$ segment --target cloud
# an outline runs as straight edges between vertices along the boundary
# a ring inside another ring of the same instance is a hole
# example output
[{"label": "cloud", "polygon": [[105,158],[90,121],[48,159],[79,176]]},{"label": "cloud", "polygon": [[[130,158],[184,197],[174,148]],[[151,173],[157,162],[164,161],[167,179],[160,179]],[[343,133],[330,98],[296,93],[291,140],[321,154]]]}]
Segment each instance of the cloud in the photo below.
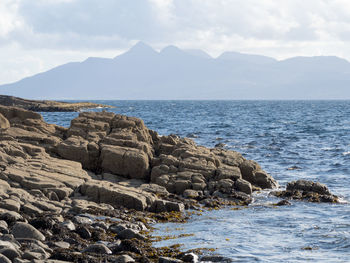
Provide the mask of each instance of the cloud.
[{"label": "cloud", "polygon": [[[44,49],[65,56],[67,62],[72,57],[67,53],[72,52],[83,58],[83,54],[90,55],[103,53],[113,57],[121,50],[125,50],[137,41],[142,40],[159,49],[171,43],[183,48],[200,48],[215,56],[224,51],[231,50],[268,55],[280,58],[298,55],[338,55],[350,59],[350,51],[347,47],[350,39],[350,2],[346,0],[287,0],[281,1],[267,0],[128,0],[0,0],[0,52],[4,53],[17,47],[18,51],[10,54],[35,54],[45,68],[53,63],[43,62],[49,56],[41,56],[39,51]],[[38,63],[28,57],[28,64],[13,64],[24,69],[19,72],[29,72],[24,67],[32,63],[32,68],[38,69]],[[8,66],[10,62],[0,62],[0,67]],[[57,62],[63,60],[57,56],[52,56]]]}]

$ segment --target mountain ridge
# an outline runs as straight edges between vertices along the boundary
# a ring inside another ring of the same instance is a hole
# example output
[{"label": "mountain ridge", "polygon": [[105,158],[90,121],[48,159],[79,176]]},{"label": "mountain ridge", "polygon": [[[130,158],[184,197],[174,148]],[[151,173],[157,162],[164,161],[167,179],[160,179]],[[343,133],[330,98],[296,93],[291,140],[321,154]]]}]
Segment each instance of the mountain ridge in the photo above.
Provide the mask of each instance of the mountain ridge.
[{"label": "mountain ridge", "polygon": [[13,83],[0,85],[0,94],[39,99],[165,99],[345,99],[350,99],[350,90],[346,87],[350,86],[350,63],[346,60],[335,56],[295,57],[280,61],[266,56],[233,52],[226,52],[215,58],[200,50],[182,50],[175,46],[167,46],[159,52],[143,42],[139,42],[126,52],[113,58],[106,58],[90,57],[81,62],[70,62]]}]

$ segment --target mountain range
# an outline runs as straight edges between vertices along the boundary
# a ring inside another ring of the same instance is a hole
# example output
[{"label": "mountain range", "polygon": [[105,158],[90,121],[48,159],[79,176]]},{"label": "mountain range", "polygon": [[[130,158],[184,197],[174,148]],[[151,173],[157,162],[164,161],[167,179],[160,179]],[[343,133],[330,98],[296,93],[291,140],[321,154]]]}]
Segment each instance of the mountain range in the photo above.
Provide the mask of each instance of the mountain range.
[{"label": "mountain range", "polygon": [[200,50],[182,50],[174,46],[169,46],[158,52],[143,42],[139,42],[128,51],[114,58],[101,58],[91,57],[82,62],[71,62],[13,83],[0,85],[0,94],[36,99],[74,99],[78,100],[107,99],[239,99],[350,99],[350,63],[344,59],[334,56],[296,57],[279,61],[270,57],[232,52],[226,52],[215,58]]}]

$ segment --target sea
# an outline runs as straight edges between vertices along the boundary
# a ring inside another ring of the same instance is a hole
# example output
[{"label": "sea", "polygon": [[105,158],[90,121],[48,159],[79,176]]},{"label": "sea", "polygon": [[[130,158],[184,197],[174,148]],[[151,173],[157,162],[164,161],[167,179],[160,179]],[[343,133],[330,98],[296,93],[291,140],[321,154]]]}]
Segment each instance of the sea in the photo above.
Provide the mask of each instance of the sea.
[{"label": "sea", "polygon": [[[214,249],[213,253],[230,258],[235,262],[350,262],[350,171],[350,101],[192,101],[119,101],[93,101],[98,103],[112,105],[116,108],[106,110],[121,114],[142,118],[147,126],[162,135],[175,134],[193,139],[197,144],[212,147],[219,143],[223,143],[227,149],[241,152],[245,158],[255,160],[278,181],[282,188],[290,181],[301,179],[313,180],[326,184],[333,193],[341,197],[343,204],[319,204],[295,201],[289,206],[272,206],[280,200],[269,195],[269,190],[254,194],[254,202],[248,206],[234,209],[230,207],[221,210],[203,211],[201,215],[193,215],[187,223],[181,224],[168,223],[155,225],[154,235],[180,237],[154,243],[158,247],[180,244],[183,251],[196,248]],[[80,113],[57,113],[47,112],[42,114],[47,122],[69,127],[69,122]]]}]

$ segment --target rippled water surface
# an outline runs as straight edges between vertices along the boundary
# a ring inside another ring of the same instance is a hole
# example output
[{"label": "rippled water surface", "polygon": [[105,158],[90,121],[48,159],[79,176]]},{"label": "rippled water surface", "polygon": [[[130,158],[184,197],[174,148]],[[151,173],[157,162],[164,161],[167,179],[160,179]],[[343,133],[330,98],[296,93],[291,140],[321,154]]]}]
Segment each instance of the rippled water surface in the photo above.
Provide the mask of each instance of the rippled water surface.
[{"label": "rippled water surface", "polygon": [[[304,178],[319,181],[328,185],[331,191],[350,201],[350,101],[97,101],[101,103],[115,105],[114,112],[142,118],[148,127],[157,131],[161,134],[168,134],[172,133],[193,138],[199,144],[211,147],[218,143],[225,143],[229,149],[241,152],[246,158],[256,160],[267,171],[283,185],[288,181]],[[253,204],[246,208],[238,210],[227,209],[216,211],[204,212],[202,216],[195,216],[186,224],[167,224],[157,225],[156,235],[195,233],[191,236],[160,242],[159,246],[182,243],[184,249],[200,247],[217,248],[216,252],[241,262],[350,262],[350,208],[348,204],[336,205],[295,202],[290,206],[276,208],[269,205],[277,200],[270,197],[265,193],[256,196]],[[69,126],[70,120],[79,113],[42,113],[48,122]],[[296,170],[287,170],[294,166],[301,168]]]}]

